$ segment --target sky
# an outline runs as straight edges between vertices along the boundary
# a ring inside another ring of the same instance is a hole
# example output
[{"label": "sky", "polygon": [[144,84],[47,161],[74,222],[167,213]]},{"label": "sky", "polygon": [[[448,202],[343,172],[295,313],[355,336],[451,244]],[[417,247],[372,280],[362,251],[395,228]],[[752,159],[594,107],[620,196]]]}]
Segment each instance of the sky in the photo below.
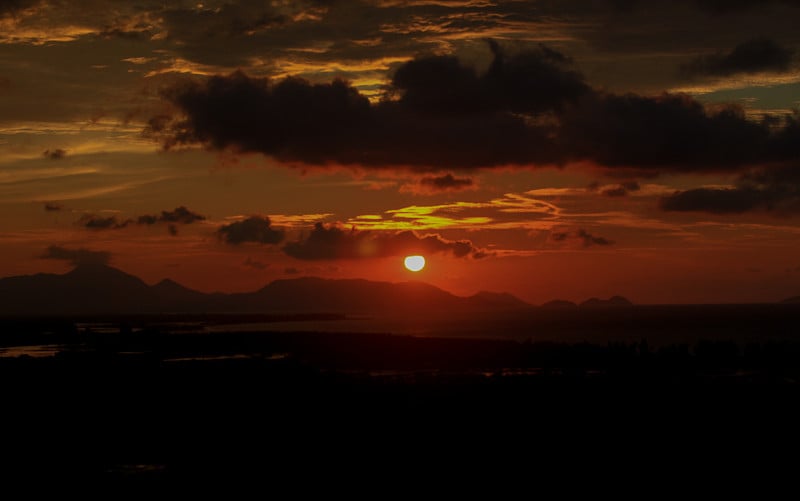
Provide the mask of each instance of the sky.
[{"label": "sky", "polygon": [[[637,303],[775,302],[800,292],[800,0],[564,0],[560,1],[392,0],[147,2],[107,0],[1,0],[0,9],[0,276],[66,271],[85,262],[108,263],[152,283],[167,277],[201,291],[253,291],[273,280],[307,276],[398,281],[421,280],[463,296],[483,290],[510,292],[531,303],[622,295]],[[416,275],[403,267],[404,256],[424,254],[428,266]]]}]

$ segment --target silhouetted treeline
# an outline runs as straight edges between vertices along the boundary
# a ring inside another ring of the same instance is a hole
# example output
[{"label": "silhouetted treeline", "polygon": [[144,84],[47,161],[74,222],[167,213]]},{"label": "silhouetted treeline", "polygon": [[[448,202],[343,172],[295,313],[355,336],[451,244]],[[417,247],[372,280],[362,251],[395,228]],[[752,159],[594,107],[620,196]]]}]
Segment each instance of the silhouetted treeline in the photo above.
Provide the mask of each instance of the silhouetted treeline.
[{"label": "silhouetted treeline", "polygon": [[646,338],[635,342],[574,343],[526,340],[424,337],[371,333],[282,332],[165,333],[156,326],[134,332],[124,324],[115,332],[96,332],[62,323],[53,325],[57,332],[18,333],[4,338],[6,346],[33,344],[46,340],[58,352],[53,360],[32,360],[24,355],[20,358],[0,358],[0,367],[53,364],[68,367],[71,363],[85,365],[91,362],[113,359],[115,364],[150,363],[160,365],[189,361],[208,362],[225,358],[263,360],[286,358],[320,371],[473,371],[497,375],[530,374],[565,374],[609,377],[664,374],[674,376],[705,374],[727,374],[742,378],[764,375],[793,377],[800,374],[800,340],[772,340],[744,343],[716,340],[700,340],[694,343],[679,343],[651,347]]}]

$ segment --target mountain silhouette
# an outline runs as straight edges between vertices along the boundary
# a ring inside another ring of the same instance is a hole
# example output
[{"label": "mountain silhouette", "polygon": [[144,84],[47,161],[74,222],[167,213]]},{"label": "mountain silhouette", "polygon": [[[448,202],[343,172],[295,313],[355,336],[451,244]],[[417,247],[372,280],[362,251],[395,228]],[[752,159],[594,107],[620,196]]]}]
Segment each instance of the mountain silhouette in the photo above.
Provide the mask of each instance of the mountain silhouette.
[{"label": "mountain silhouette", "polygon": [[38,274],[0,279],[0,314],[37,315],[173,313],[369,313],[388,312],[428,314],[504,310],[526,308],[531,306],[510,294],[482,292],[469,297],[460,297],[423,282],[388,283],[358,279],[328,279],[309,277],[273,281],[255,292],[226,294],[198,292],[167,278],[151,286],[134,276],[107,265],[80,265],[66,274]]},{"label": "mountain silhouette", "polygon": [[552,300],[541,305],[541,308],[552,309],[564,309],[577,308],[578,306],[577,304],[571,301],[565,300],[560,300]]},{"label": "mountain silhouette", "polygon": [[591,298],[579,304],[579,306],[583,308],[612,307],[629,306],[634,305],[629,300],[621,296],[614,296],[606,300],[601,299],[597,298]]}]

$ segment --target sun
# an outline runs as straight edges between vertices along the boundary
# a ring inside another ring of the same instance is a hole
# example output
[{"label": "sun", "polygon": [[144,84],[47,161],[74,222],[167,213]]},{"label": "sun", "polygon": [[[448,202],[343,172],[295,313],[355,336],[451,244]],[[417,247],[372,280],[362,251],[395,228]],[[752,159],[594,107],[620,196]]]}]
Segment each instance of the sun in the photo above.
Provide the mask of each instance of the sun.
[{"label": "sun", "polygon": [[404,260],[404,264],[407,269],[413,272],[417,272],[421,270],[425,267],[425,258],[420,255],[413,255],[407,256]]}]

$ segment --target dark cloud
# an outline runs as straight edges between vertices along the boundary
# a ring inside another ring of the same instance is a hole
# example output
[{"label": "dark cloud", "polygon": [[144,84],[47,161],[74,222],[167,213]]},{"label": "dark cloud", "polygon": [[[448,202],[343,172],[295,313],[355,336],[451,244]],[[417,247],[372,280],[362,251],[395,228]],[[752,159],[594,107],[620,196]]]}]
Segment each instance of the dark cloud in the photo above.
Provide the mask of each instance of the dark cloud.
[{"label": "dark cloud", "polygon": [[263,270],[269,267],[269,263],[265,263],[248,257],[243,263],[244,266],[255,269],[259,270]]},{"label": "dark cloud", "polygon": [[163,93],[182,113],[181,118],[154,117],[145,132],[162,140],[166,148],[199,143],[211,149],[262,153],[290,163],[324,164],[355,164],[374,167],[459,168],[516,165],[534,166],[586,161],[605,167],[648,175],[662,171],[699,171],[734,170],[749,166],[792,159],[800,155],[800,128],[797,116],[771,117],[761,122],[748,120],[742,109],[732,105],[709,108],[687,95],[667,94],[652,97],[633,94],[618,95],[591,89],[568,65],[568,57],[542,46],[509,57],[494,44],[494,58],[485,74],[479,74],[452,56],[422,57],[399,67],[390,87],[399,98],[372,104],[348,83],[338,80],[325,84],[314,84],[295,77],[276,82],[250,77],[241,72],[175,85]]},{"label": "dark cloud", "polygon": [[[553,52],[541,49],[507,60],[499,53],[489,73],[474,83],[471,71],[452,58],[433,57],[412,61],[398,70],[396,91],[401,95],[399,100],[372,104],[345,81],[336,80],[328,84],[312,84],[296,77],[273,83],[265,79],[251,78],[240,72],[225,76],[212,77],[203,83],[191,82],[172,87],[164,95],[183,112],[185,118],[171,121],[162,116],[152,118],[145,133],[161,138],[167,148],[199,142],[213,149],[232,149],[244,152],[260,152],[288,162],[355,164],[370,166],[469,167],[515,164],[556,160],[546,136],[548,131],[529,123],[524,117],[511,113],[559,107],[570,94],[555,83],[576,80],[573,72],[561,69]],[[556,92],[556,96],[525,97],[520,89],[509,84],[517,78],[535,81],[538,76],[543,82],[540,86]],[[470,88],[432,109],[422,105],[437,100],[446,90],[442,88],[437,74],[450,72],[448,86]],[[456,110],[463,105],[464,113]]]},{"label": "dark cloud", "polygon": [[265,216],[251,216],[243,220],[221,226],[217,231],[218,236],[224,241],[230,244],[241,244],[247,242],[251,242],[265,244],[276,244],[282,242],[286,233],[282,230],[273,228],[270,219]]},{"label": "dark cloud", "polygon": [[126,227],[134,221],[130,220],[121,220],[114,216],[103,217],[91,214],[85,214],[78,220],[77,224],[86,228],[95,230],[116,229],[121,229]]},{"label": "dark cloud", "polygon": [[438,176],[426,176],[419,179],[416,183],[403,185],[401,191],[419,194],[433,194],[450,191],[460,191],[474,188],[475,184],[472,178],[466,177],[456,177],[449,173]]},{"label": "dark cloud", "polygon": [[464,189],[473,185],[473,180],[470,178],[457,178],[450,174],[436,177],[424,177],[420,180],[420,184],[427,187],[437,190],[455,190]]},{"label": "dark cloud", "polygon": [[562,54],[543,45],[508,57],[497,42],[489,41],[494,58],[487,72],[481,76],[454,56],[437,56],[415,59],[401,66],[396,72],[392,81],[393,88],[401,94],[400,102],[410,109],[441,114],[456,114],[505,111],[521,113],[536,113],[560,109],[567,103],[572,102],[588,92],[589,88],[579,73],[569,69],[570,60]]},{"label": "dark cloud", "polygon": [[144,41],[152,35],[148,31],[142,30],[126,30],[118,28],[105,28],[97,34],[98,38],[105,39],[105,40],[118,39],[133,41]]},{"label": "dark cloud", "polygon": [[782,127],[772,127],[769,123],[749,121],[740,107],[724,106],[710,110],[689,96],[676,94],[647,97],[633,94],[619,95],[597,93],[563,115],[556,139],[562,146],[563,151],[575,159],[589,160],[606,167],[636,168],[649,170],[706,171],[733,169],[752,164],[789,159],[800,153],[800,133],[796,117],[785,117]]},{"label": "dark cloud", "polygon": [[796,0],[691,0],[703,9],[716,13],[724,14],[729,12],[767,6],[771,4],[784,4],[794,6],[800,6],[800,1]]},{"label": "dark cloud", "polygon": [[347,229],[337,224],[324,225],[318,222],[312,231],[306,236],[298,241],[287,243],[284,248],[285,253],[298,259],[309,260],[344,259],[376,258],[405,255],[415,253],[423,254],[437,253],[450,254],[456,257],[471,257],[477,259],[488,256],[487,252],[474,246],[470,240],[448,240],[436,234],[419,235],[414,231],[384,232],[362,231],[354,229]]},{"label": "dark cloud", "polygon": [[60,211],[64,208],[61,204],[49,202],[44,204],[44,210],[47,212],[53,212]]},{"label": "dark cloud", "polygon": [[94,251],[83,248],[71,249],[56,245],[52,245],[47,248],[40,258],[67,261],[76,266],[81,265],[96,265],[100,264],[105,265],[109,263],[111,258],[111,253],[104,251]]},{"label": "dark cloud", "polygon": [[612,245],[614,242],[603,237],[596,236],[589,233],[584,229],[579,228],[572,230],[552,230],[549,236],[549,241],[557,243],[576,242],[582,247],[587,248],[595,245],[604,246]]},{"label": "dark cloud", "polygon": [[62,159],[67,156],[67,151],[59,148],[60,149],[49,149],[43,152],[43,157],[53,160],[57,160]]},{"label": "dark cloud", "polygon": [[138,224],[152,225],[160,222],[167,223],[173,223],[190,224],[198,221],[202,221],[206,219],[206,217],[190,210],[184,206],[180,206],[171,211],[162,211],[160,215],[147,215],[139,216],[137,220]]},{"label": "dark cloud", "polygon": [[731,51],[727,53],[720,53],[698,57],[681,67],[682,71],[689,75],[728,76],[743,73],[743,74],[765,72],[784,73],[789,72],[795,51],[788,48],[782,47],[768,38],[757,38],[745,42],[737,46]]},{"label": "dark cloud", "polygon": [[[614,187],[607,188],[602,191],[601,194],[611,197],[620,197],[627,196],[631,192],[640,190],[640,186],[637,182],[633,181],[628,181],[620,184]],[[594,188],[596,191],[597,187]]]},{"label": "dark cloud", "polygon": [[741,213],[755,209],[764,203],[764,194],[760,191],[747,188],[699,188],[682,191],[678,191],[671,195],[662,199],[660,203],[661,208],[666,211],[689,212],[708,212],[718,214]]},{"label": "dark cloud", "polygon": [[30,7],[38,3],[38,0],[0,0],[0,17],[14,14],[19,11]]},{"label": "dark cloud", "polygon": [[717,214],[733,214],[759,210],[783,216],[800,214],[800,167],[784,167],[762,169],[746,173],[739,178],[734,188],[701,188],[679,191],[660,200],[660,207],[665,211],[688,212],[707,212]]}]

